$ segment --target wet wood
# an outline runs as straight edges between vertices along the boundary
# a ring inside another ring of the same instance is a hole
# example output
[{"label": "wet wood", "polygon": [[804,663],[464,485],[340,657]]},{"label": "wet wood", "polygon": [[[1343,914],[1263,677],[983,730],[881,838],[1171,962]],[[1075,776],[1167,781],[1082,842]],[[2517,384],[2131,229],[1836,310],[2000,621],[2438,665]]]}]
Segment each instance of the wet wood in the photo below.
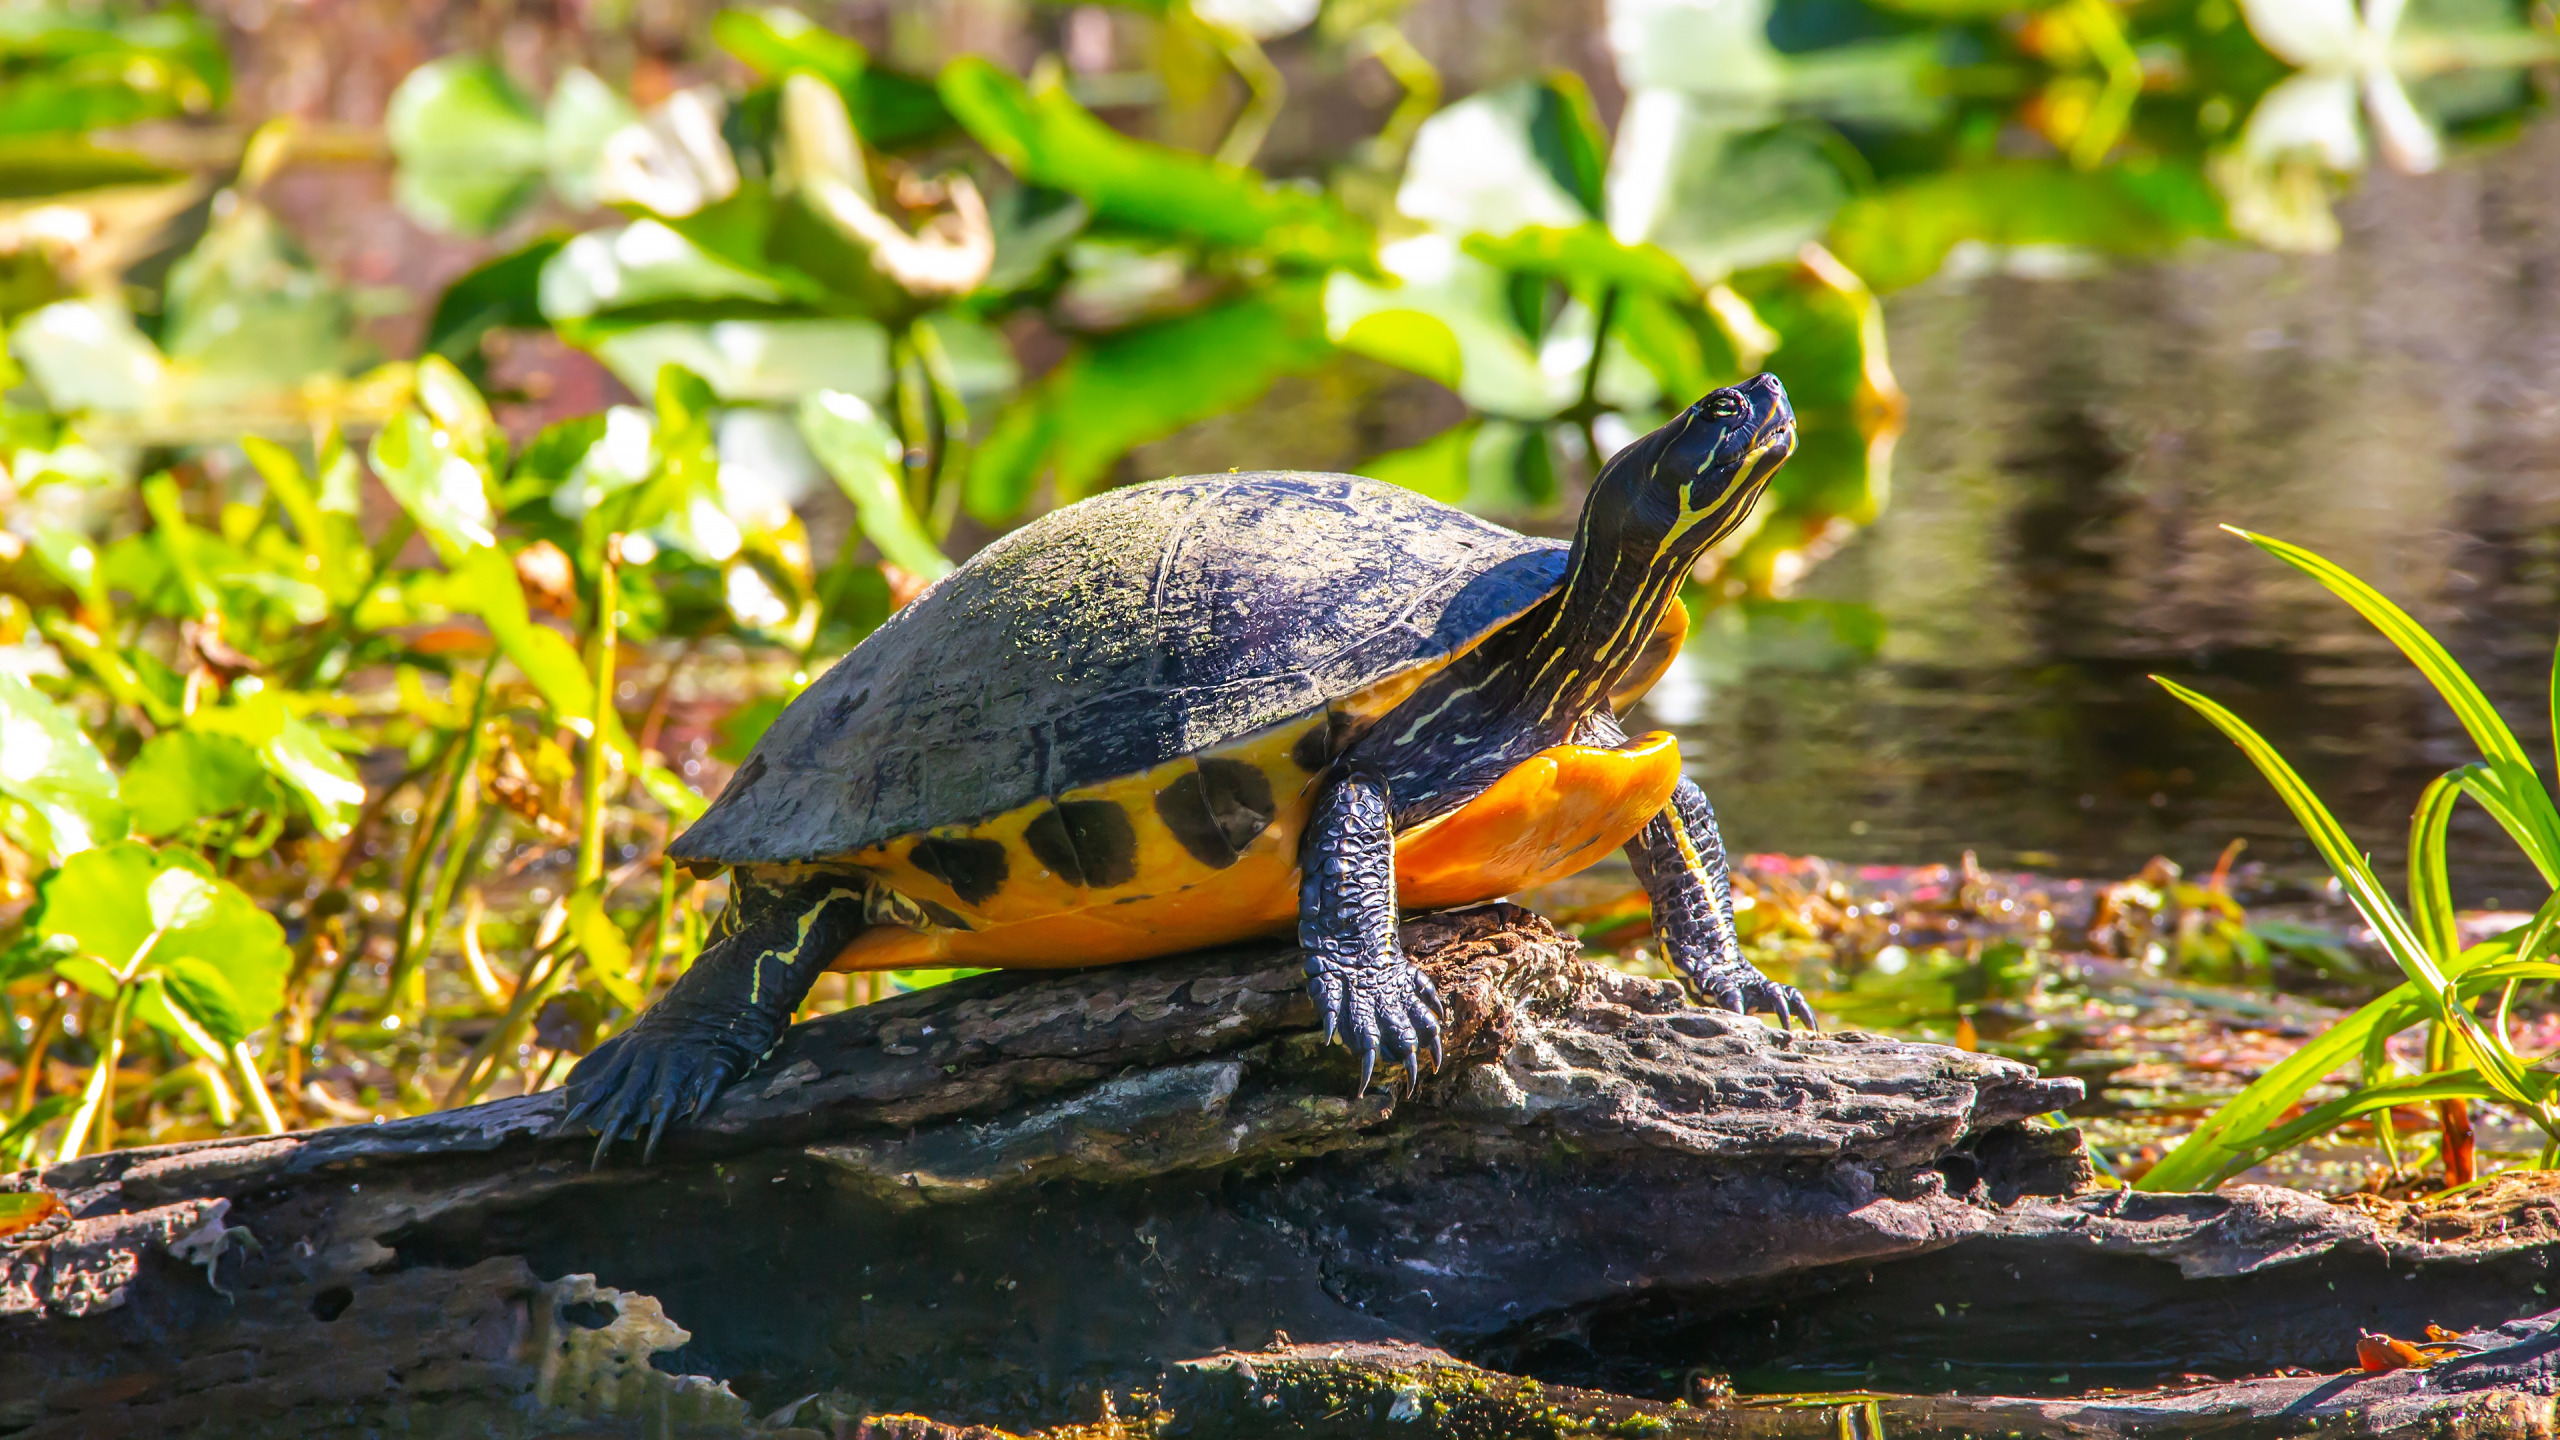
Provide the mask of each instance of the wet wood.
[{"label": "wet wood", "polygon": [[[985,976],[799,1025],[761,1071],[645,1168],[623,1155],[591,1171],[584,1139],[551,1136],[560,1102],[548,1094],[391,1124],[96,1156],[5,1182],[60,1193],[71,1213],[0,1248],[0,1435],[446,1433],[484,1435],[886,1430],[1031,1429],[1169,1412],[1157,1429],[1310,1434],[1352,1423],[1244,1396],[1233,1357],[1405,1347],[1489,1384],[1531,1382],[1632,1427],[1726,1425],[1697,1434],[1840,1434],[1820,1407],[1665,1407],[1698,1377],[1720,1371],[1844,1377],[1860,1384],[1995,1391],[2065,1348],[2088,1385],[2159,1379],[2164,1361],[2236,1376],[2352,1356],[2357,1325],[2482,1324],[2526,1314],[2560,1232],[2548,1193],[2505,1193],[2464,1228],[2267,1189],[2182,1198],[2093,1194],[2076,1133],[2043,1122],[2080,1090],[2002,1059],[1851,1034],[1813,1037],[1686,1005],[1673,987],[1590,966],[1536,916],[1498,906],[1415,922],[1405,937],[1453,1003],[1450,1064],[1411,1094],[1351,1095],[1348,1057],[1318,1044],[1292,950],[1267,946],[1097,970]],[[1938,1400],[1893,1404],[2069,1408],[2073,1434],[2155,1434],[2114,1401]],[[2120,1332],[2100,1344],[2070,1330],[2092,1317]]]}]

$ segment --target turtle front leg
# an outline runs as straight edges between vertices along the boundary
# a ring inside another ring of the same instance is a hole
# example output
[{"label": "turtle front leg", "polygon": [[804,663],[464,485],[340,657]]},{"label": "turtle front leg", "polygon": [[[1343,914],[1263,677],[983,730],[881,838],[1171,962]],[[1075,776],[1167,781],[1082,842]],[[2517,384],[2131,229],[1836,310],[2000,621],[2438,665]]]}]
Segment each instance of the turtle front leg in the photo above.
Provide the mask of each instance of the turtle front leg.
[{"label": "turtle front leg", "polygon": [[1381,1046],[1407,1069],[1409,1090],[1419,1080],[1421,1051],[1427,1046],[1434,1070],[1442,1061],[1441,1020],[1445,1012],[1435,988],[1403,952],[1399,942],[1392,813],[1384,780],[1357,769],[1338,776],[1316,800],[1301,846],[1302,879],[1299,942],[1306,955],[1308,987],[1324,1026],[1326,1042],[1343,1037],[1361,1066],[1360,1093],[1368,1089]]},{"label": "turtle front leg", "polygon": [[1812,1008],[1796,988],[1768,980],[1741,956],[1733,916],[1726,855],[1710,802],[1695,781],[1683,776],[1666,807],[1625,846],[1636,875],[1649,897],[1656,931],[1666,955],[1703,997],[1732,1012],[1773,1011],[1786,1027],[1799,1017],[1810,1027],[1816,1023]]},{"label": "turtle front leg", "polygon": [[598,1134],[597,1159],[622,1135],[647,1132],[643,1161],[651,1157],[668,1124],[697,1117],[725,1085],[753,1069],[781,1035],[818,976],[851,938],[865,928],[867,886],[858,877],[828,876],[777,886],[744,872],[733,872],[731,900],[710,942],[666,995],[627,1029],[582,1058],[564,1083],[570,1102],[561,1127],[590,1123]]}]

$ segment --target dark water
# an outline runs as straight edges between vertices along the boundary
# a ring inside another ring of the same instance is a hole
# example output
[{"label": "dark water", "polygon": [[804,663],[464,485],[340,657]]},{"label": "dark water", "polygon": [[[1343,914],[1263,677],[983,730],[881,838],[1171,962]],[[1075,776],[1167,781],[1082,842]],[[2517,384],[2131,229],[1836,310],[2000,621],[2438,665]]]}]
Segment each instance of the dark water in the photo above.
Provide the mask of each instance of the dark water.
[{"label": "dark water", "polygon": [[[2547,123],[2513,144],[2420,179],[2379,176],[2344,208],[2345,245],[2321,258],[2206,248],[2175,263],[2060,278],[1946,276],[1890,304],[1892,359],[1912,402],[1886,514],[1806,577],[1790,601],[1712,616],[1652,705],[1655,722],[1677,728],[1738,846],[1880,862],[1937,862],[1972,847],[1988,862],[2124,874],[2155,852],[2201,867],[2236,835],[2271,866],[2317,866],[2278,801],[2238,752],[2144,677],[2163,672],[2224,701],[2278,744],[2397,881],[2409,811],[2427,779],[2474,756],[2454,720],[2397,652],[2310,580],[2215,527],[2226,522],[2296,541],[2340,561],[2413,611],[2483,683],[2535,756],[2549,756],[2548,672],[2560,615],[2560,127]],[[2529,902],[2530,869],[2485,816],[2467,807],[2457,823],[2462,898]]]}]

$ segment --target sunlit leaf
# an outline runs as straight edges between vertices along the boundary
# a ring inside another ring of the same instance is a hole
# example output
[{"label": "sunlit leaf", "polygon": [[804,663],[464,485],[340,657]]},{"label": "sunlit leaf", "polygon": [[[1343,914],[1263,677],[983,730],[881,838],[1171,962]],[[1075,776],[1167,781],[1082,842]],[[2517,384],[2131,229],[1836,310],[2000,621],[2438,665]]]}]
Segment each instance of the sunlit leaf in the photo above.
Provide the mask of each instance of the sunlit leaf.
[{"label": "sunlit leaf", "polygon": [[924,579],[937,579],[953,568],[906,503],[900,483],[904,468],[903,451],[894,433],[859,396],[822,390],[804,400],[797,411],[799,430],[813,453],[856,507],[862,532],[888,561]]},{"label": "sunlit leaf", "polygon": [[288,793],[298,797],[317,830],[327,839],[344,836],[363,804],[367,793],[346,759],[333,750],[310,723],[291,713],[274,690],[236,697],[231,703],[201,710],[187,719],[187,728],[208,734],[228,736],[254,748],[266,770]]},{"label": "sunlit leaf", "polygon": [[1684,91],[1655,88],[1631,96],[1612,166],[1607,219],[1614,234],[1650,244],[1675,257],[1700,281],[1710,283],[1736,270],[1782,261],[1822,234],[1851,193],[1832,139],[1811,122],[1767,123],[1773,118],[1720,105]]},{"label": "sunlit leaf", "polygon": [[1994,247],[2063,246],[2116,255],[2143,256],[2166,254],[2185,242],[2226,234],[2221,201],[2194,166],[2160,159],[2081,171],[2057,162],[2016,161],[1950,170],[1892,184],[1843,206],[1831,228],[1828,243],[1843,262],[1879,291],[1901,288],[1931,278],[1959,243],[1974,242]]},{"label": "sunlit leaf", "polygon": [[597,203],[605,150],[612,138],[639,119],[638,111],[621,95],[587,69],[572,66],[559,76],[543,112],[544,164],[554,192],[573,208],[584,209]]},{"label": "sunlit leaf", "polygon": [[[68,939],[81,957],[109,971],[109,984],[164,980],[194,1019],[225,1044],[239,1040],[283,1008],[282,982],[292,960],[282,927],[237,886],[212,874],[201,859],[182,849],[155,851],[137,842],[122,841],[76,855],[41,885],[41,907],[32,924],[43,933]],[[97,975],[65,961],[64,973],[94,987]]]},{"label": "sunlit leaf", "polygon": [[723,11],[712,23],[712,39],[765,80],[774,81],[795,70],[810,71],[834,86],[843,97],[866,145],[895,151],[949,134],[957,124],[931,83],[877,66],[859,43],[821,27],[794,10],[772,7]]},{"label": "sunlit leaf", "polygon": [[119,791],[132,816],[133,830],[148,837],[176,833],[200,818],[228,814],[266,801],[266,764],[256,748],[235,736],[203,731],[163,731],[146,742],[126,771]]},{"label": "sunlit leaf", "polygon": [[185,405],[200,409],[214,408],[295,387],[316,376],[345,375],[370,362],[374,354],[363,337],[352,295],[314,265],[267,207],[242,200],[227,208],[205,235],[169,272],[158,345],[177,372]]},{"label": "sunlit leaf", "polygon": [[2224,527],[2317,580],[2352,607],[2404,653],[2437,690],[2486,759],[2486,773],[2466,774],[2464,783],[2505,826],[2548,882],[2560,886],[2560,813],[2519,740],[2491,702],[2441,644],[2400,607],[2337,565],[2299,546],[2232,527]]},{"label": "sunlit leaf", "polygon": [[431,61],[410,72],[395,90],[384,114],[384,133],[398,162],[396,194],[404,208],[426,225],[457,234],[483,234],[497,227],[530,200],[547,161],[545,126],[529,100],[493,63],[478,55],[462,54]]},{"label": "sunlit leaf", "polygon": [[1198,314],[1112,334],[1069,356],[1004,412],[979,451],[968,478],[967,503],[972,513],[992,521],[1012,516],[1028,502],[1043,472],[1053,473],[1061,500],[1076,499],[1096,488],[1112,464],[1129,449],[1254,400],[1282,375],[1312,368],[1332,354],[1316,286],[1304,282],[1280,285]]},{"label": "sunlit leaf", "polygon": [[453,431],[413,407],[394,416],[373,439],[369,452],[372,468],[390,492],[446,557],[495,543],[494,518],[484,466]]},{"label": "sunlit leaf", "polygon": [[123,837],[128,814],[118,798],[117,779],[81,726],[77,716],[38,692],[22,675],[0,669],[0,794],[27,806],[42,823],[42,834],[16,836],[31,851],[68,856]]},{"label": "sunlit leaf", "polygon": [[1407,488],[1444,503],[1461,504],[1467,499],[1470,486],[1470,457],[1478,425],[1472,422],[1459,424],[1415,446],[1377,456],[1358,467],[1358,473]]},{"label": "sunlit leaf", "polygon": [[1403,214],[1454,233],[1501,238],[1531,225],[1569,230],[1601,217],[1600,168],[1606,143],[1587,114],[1588,96],[1554,79],[1518,82],[1472,95],[1435,113],[1416,134],[1396,203]]},{"label": "sunlit leaf", "polygon": [[1075,102],[1060,84],[1033,91],[982,58],[964,56],[946,68],[939,82],[942,97],[972,136],[1023,179],[1078,195],[1101,219],[1264,251],[1279,259],[1319,266],[1364,264],[1368,246],[1365,228],[1323,195],[1270,183],[1250,170],[1121,135]]},{"label": "sunlit leaf", "polygon": [[167,367],[158,349],[135,327],[130,313],[119,299],[99,297],[64,301],[43,307],[19,321],[10,334],[10,344],[52,409],[73,412],[89,410],[131,414],[148,408],[162,391]]}]

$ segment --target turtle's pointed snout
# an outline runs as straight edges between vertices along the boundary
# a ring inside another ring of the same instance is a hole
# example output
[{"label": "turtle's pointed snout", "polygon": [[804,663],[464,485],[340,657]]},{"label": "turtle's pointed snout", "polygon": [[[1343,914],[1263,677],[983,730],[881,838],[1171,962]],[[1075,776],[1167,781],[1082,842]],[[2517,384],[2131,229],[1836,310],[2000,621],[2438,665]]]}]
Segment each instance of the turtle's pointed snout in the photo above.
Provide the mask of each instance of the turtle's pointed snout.
[{"label": "turtle's pointed snout", "polygon": [[1750,414],[1755,423],[1752,428],[1762,436],[1773,435],[1780,431],[1793,431],[1795,416],[1785,387],[1774,374],[1763,372],[1735,387],[1748,405]]}]

